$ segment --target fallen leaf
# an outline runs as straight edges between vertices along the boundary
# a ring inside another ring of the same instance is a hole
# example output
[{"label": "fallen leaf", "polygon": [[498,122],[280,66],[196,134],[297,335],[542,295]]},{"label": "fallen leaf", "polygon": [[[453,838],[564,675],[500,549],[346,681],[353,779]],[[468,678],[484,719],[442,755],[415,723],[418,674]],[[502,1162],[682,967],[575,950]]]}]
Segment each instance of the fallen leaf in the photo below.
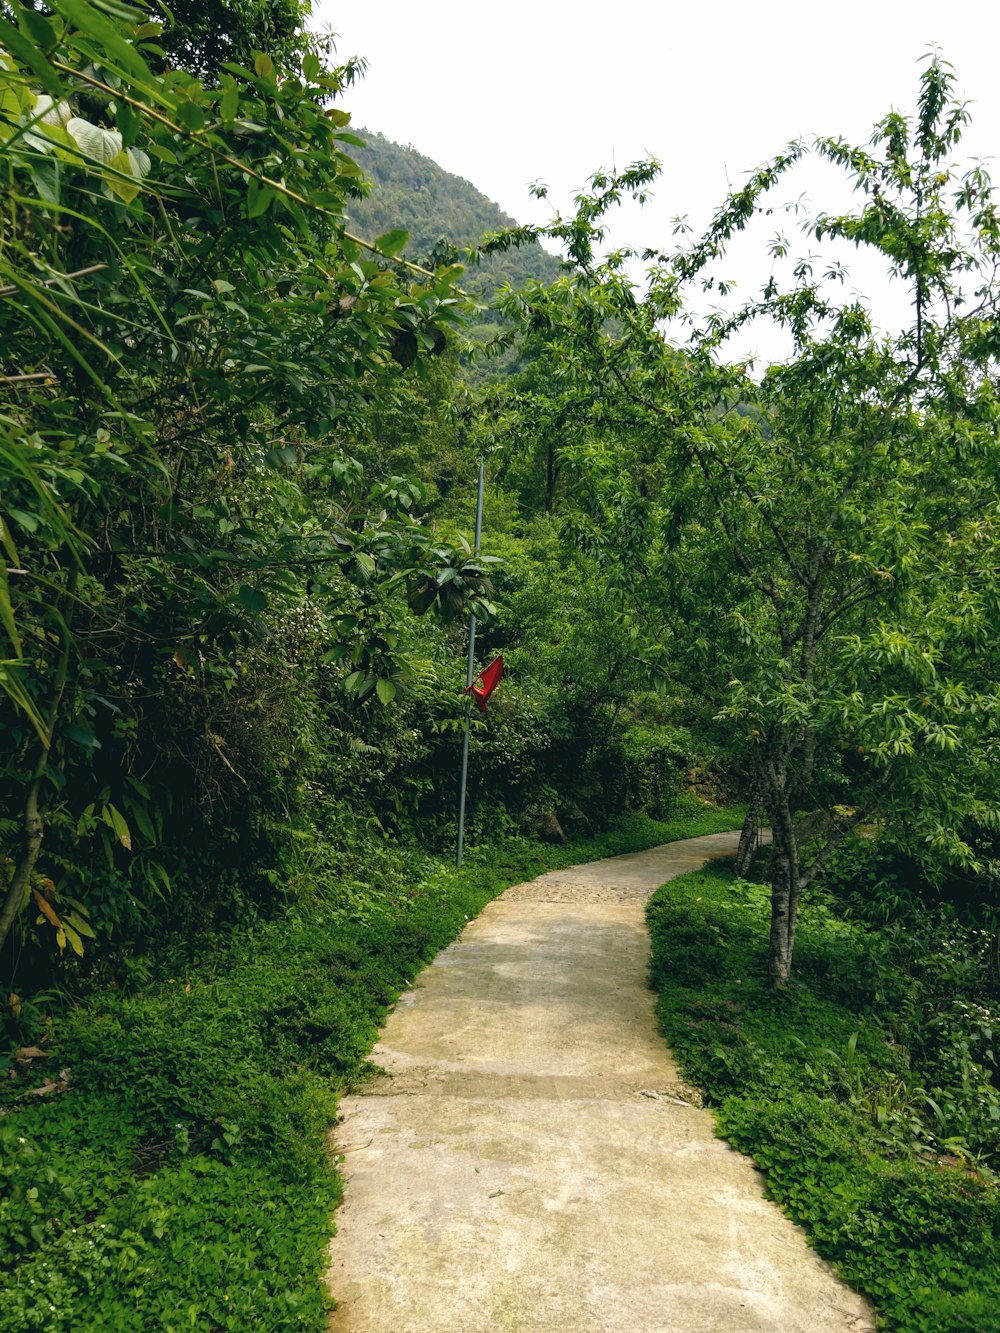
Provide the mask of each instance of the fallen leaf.
[{"label": "fallen leaf", "polygon": [[68,1090],[71,1084],[71,1072],[68,1068],[60,1071],[59,1080],[47,1080],[39,1087],[26,1090],[24,1095],[43,1096],[62,1093]]},{"label": "fallen leaf", "polygon": [[20,1062],[26,1063],[34,1059],[43,1059],[48,1058],[49,1053],[36,1046],[30,1046],[17,1049],[15,1052],[15,1059]]}]

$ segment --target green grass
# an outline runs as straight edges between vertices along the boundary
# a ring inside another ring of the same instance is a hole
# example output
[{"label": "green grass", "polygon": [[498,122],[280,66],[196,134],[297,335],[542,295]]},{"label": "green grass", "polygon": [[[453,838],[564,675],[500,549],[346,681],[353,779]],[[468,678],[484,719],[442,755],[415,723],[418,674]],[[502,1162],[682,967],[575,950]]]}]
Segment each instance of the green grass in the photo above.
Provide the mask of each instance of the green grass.
[{"label": "green grass", "polygon": [[[1000,1094],[990,1079],[993,1055],[991,1010],[974,991],[986,975],[976,967],[974,938],[955,950],[954,923],[924,933],[871,931],[841,918],[822,904],[805,904],[799,928],[795,978],[784,993],[774,994],[765,985],[769,891],[718,866],[671,881],[654,895],[647,910],[653,944],[652,983],[658,994],[658,1019],[685,1073],[717,1108],[718,1132],[766,1170],[769,1193],[806,1230],[817,1250],[878,1307],[882,1328],[941,1333],[964,1329],[990,1333],[1000,1330],[1000,1196],[993,1171],[1000,1152]],[[984,1049],[976,1046],[976,1032],[986,1033]]]},{"label": "green grass", "polygon": [[71,1090],[40,1097],[25,1095],[25,1079],[6,1081],[7,1112],[0,1119],[0,1333],[141,1333],[189,1330],[322,1330],[327,1303],[321,1279],[340,1184],[326,1141],[339,1094],[363,1073],[386,1009],[422,967],[503,887],[544,870],[738,825],[741,810],[711,810],[689,801],[669,823],[635,817],[599,837],[551,847],[524,840],[471,850],[461,871],[429,858],[411,858],[420,876],[402,889],[322,895],[279,918],[205,947],[177,975],[162,977],[162,962],[150,970],[157,978],[130,994],[112,988],[96,989],[75,1009],[55,1016],[45,1073],[71,1068]]}]

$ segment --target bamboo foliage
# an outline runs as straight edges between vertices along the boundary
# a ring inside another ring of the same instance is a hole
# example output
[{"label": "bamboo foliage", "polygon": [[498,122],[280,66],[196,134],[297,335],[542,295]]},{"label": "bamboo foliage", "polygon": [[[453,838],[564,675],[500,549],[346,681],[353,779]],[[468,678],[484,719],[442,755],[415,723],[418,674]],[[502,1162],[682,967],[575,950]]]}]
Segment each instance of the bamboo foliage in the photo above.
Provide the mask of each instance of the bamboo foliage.
[{"label": "bamboo foliage", "polygon": [[[0,698],[8,793],[24,804],[20,850],[13,850],[0,945],[32,885],[47,823],[54,817],[105,846],[160,892],[165,872],[155,856],[168,798],[156,788],[158,757],[141,725],[150,700],[195,679],[202,694],[231,689],[246,645],[267,643],[270,621],[310,598],[341,634],[331,649],[353,667],[347,678],[358,698],[390,699],[405,679],[382,605],[399,584],[432,592],[420,605],[451,615],[488,596],[488,583],[461,546],[421,522],[419,489],[400,479],[374,487],[344,451],[376,390],[390,401],[404,372],[418,375],[460,317],[459,266],[430,271],[398,259],[405,231],[366,241],[345,229],[344,204],[364,189],[347,114],[335,101],[354,77],[352,67],[333,67],[307,38],[280,62],[258,51],[250,68],[230,63],[211,84],[162,66],[158,26],[128,4],[56,0],[48,17],[14,2],[0,19],[0,513]],[[210,743],[223,785],[241,778],[209,721],[191,719],[190,745]]]}]

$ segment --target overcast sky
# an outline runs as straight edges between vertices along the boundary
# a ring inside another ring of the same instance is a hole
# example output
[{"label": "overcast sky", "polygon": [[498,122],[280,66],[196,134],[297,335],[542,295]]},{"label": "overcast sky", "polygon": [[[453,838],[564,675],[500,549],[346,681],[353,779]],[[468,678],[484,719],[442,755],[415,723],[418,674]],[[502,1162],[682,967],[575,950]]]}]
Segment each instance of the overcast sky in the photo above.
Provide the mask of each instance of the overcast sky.
[{"label": "overcast sky", "polygon": [[[967,158],[1000,155],[1000,80],[997,70],[1000,11],[988,4],[841,0],[836,6],[769,0],[686,5],[508,0],[498,6],[437,0],[418,6],[394,0],[315,0],[315,26],[336,31],[340,57],[358,53],[369,61],[367,77],[343,100],[356,122],[416,148],[471,182],[520,221],[543,221],[547,213],[527,192],[530,181],[545,181],[553,201],[564,207],[593,170],[655,154],[664,165],[653,203],[642,218],[627,212],[616,226],[614,241],[669,245],[671,217],[681,212],[702,225],[732,185],[798,135],[829,133],[866,141],[873,122],[891,108],[913,109],[921,58],[934,42],[955,67],[960,94],[970,102],[973,121],[961,148]],[[783,203],[804,192],[815,207],[838,207],[825,179],[813,170],[788,183],[779,196]],[[735,257],[735,273],[747,296],[760,276],[748,260]],[[854,269],[855,279],[867,289],[872,280]]]}]

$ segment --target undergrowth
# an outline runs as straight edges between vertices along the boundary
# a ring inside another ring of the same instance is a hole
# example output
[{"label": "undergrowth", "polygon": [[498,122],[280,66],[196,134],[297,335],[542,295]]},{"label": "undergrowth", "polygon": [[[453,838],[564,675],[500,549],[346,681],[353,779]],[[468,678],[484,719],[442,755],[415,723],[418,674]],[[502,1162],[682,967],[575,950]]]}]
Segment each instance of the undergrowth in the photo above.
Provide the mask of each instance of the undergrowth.
[{"label": "undergrowth", "polygon": [[0,1333],[177,1332],[184,1330],[321,1330],[328,1305],[321,1279],[340,1184],[327,1142],[339,1094],[362,1074],[386,1009],[421,968],[493,897],[509,884],[552,868],[735,826],[742,811],[705,809],[693,801],[671,822],[636,816],[598,837],[553,847],[523,839],[471,850],[460,872],[440,860],[400,851],[413,878],[392,880],[379,890],[333,884],[302,897],[285,916],[222,939],[174,976],[162,976],[162,964],[132,967],[130,986],[97,986],[68,1012],[25,1003],[13,1040],[23,1059],[8,1059],[0,1140]]},{"label": "undergrowth", "polygon": [[918,1333],[1000,1330],[1000,1098],[1000,1016],[983,933],[929,912],[900,930],[871,930],[817,901],[803,905],[792,983],[777,994],[765,985],[770,891],[717,866],[672,881],[655,893],[648,908],[659,1021],[685,1072],[717,1109],[718,1131],[766,1171],[769,1192],[849,1282],[870,1297],[880,1312],[880,1327]]}]

